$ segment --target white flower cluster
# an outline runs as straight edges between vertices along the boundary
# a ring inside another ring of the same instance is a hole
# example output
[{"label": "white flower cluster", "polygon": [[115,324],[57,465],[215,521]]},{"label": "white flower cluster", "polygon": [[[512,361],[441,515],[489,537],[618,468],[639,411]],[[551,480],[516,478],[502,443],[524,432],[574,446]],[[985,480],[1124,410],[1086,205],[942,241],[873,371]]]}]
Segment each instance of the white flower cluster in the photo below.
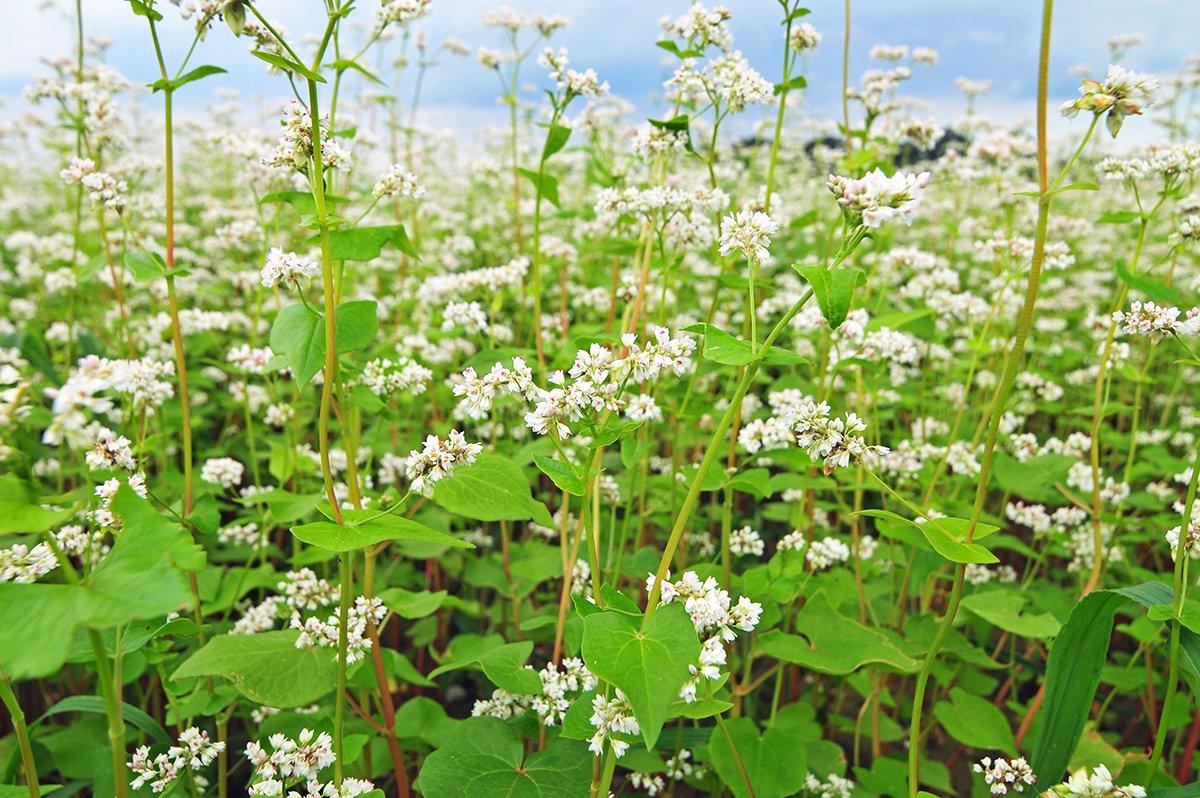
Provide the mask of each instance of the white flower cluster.
[{"label": "white flower cluster", "polygon": [[[298,100],[290,100],[284,110],[277,144],[263,159],[262,164],[266,167],[305,171],[311,164],[314,151],[311,120],[307,109]],[[330,169],[349,168],[349,155],[330,134],[329,119],[326,114],[319,122],[323,166]]]},{"label": "white flower cluster", "polygon": [[88,193],[89,199],[119,212],[123,210],[127,202],[128,186],[124,180],[119,180],[109,173],[98,170],[94,160],[87,158],[73,157],[68,166],[60,172],[60,177],[69,184],[80,184]]},{"label": "white flower cluster", "polygon": [[444,441],[435,435],[428,435],[421,450],[411,450],[405,465],[406,474],[414,491],[424,495],[430,495],[436,482],[450,476],[459,465],[471,465],[483,448],[481,444],[467,442],[463,433],[457,430],[452,430]]},{"label": "white flower cluster", "polygon": [[853,781],[833,773],[828,774],[823,781],[811,772],[806,774],[804,786],[799,795],[803,798],[851,798],[855,786]]},{"label": "white flower cluster", "polygon": [[1125,335],[1147,335],[1156,340],[1170,334],[1187,335],[1200,335],[1200,308],[1191,308],[1181,320],[1181,311],[1177,308],[1169,306],[1161,307],[1150,301],[1132,301],[1128,312],[1118,310],[1113,313],[1113,320],[1118,326],[1118,332]]},{"label": "white flower cluster", "polygon": [[367,362],[355,383],[364,385],[379,398],[387,398],[398,392],[406,392],[413,396],[424,394],[433,375],[431,370],[408,357],[400,356],[394,361],[387,358],[376,358]]},{"label": "white flower cluster", "polygon": [[520,288],[530,264],[529,258],[518,257],[501,266],[489,267],[458,273],[432,275],[424,280],[416,292],[416,298],[425,305],[436,305],[453,296],[465,296],[481,289],[489,293],[495,293],[506,288]]},{"label": "white flower cluster", "polygon": [[565,92],[568,100],[575,96],[598,97],[608,93],[610,85],[606,82],[600,82],[594,69],[589,68],[583,72],[568,68],[569,58],[566,48],[560,48],[556,51],[548,46],[539,57],[538,64],[547,69],[552,80],[556,81],[558,89]]},{"label": "white flower cluster", "polygon": [[822,40],[821,34],[809,23],[806,22],[793,26],[789,39],[791,49],[802,53],[814,50],[819,46]]},{"label": "white flower cluster", "polygon": [[759,557],[764,553],[764,543],[760,534],[749,526],[744,526],[731,532],[729,538],[729,549],[732,554],[739,555],[749,555]]},{"label": "white flower cluster", "polygon": [[[1189,522],[1188,533],[1184,542],[1184,551],[1193,559],[1200,558],[1200,518],[1193,517]],[[1176,559],[1179,545],[1179,541],[1182,525],[1178,525],[1167,531],[1164,537],[1169,546],[1170,555],[1173,561]],[[0,581],[3,581],[2,571],[0,571]]]},{"label": "white flower cluster", "polygon": [[141,746],[136,749],[129,763],[129,768],[136,775],[129,785],[136,791],[148,783],[153,793],[161,793],[187,769],[198,771],[212,762],[226,747],[225,742],[212,742],[207,732],[191,726],[180,733],[178,743],[151,759],[148,746]]},{"label": "white flower cluster", "polygon": [[281,732],[268,737],[269,750],[256,741],[248,742],[244,754],[255,770],[247,793],[251,796],[263,796],[267,798],[281,798],[289,786],[304,786],[304,793],[294,790],[285,793],[291,798],[354,798],[375,789],[370,781],[350,778],[343,779],[340,788],[332,782],[321,784],[320,772],[336,762],[332,737],[326,732],[317,733],[309,729],[302,729],[295,741]]},{"label": "white flower cluster", "polygon": [[724,6],[716,6],[709,10],[698,2],[692,4],[686,12],[673,20],[669,17],[663,17],[660,24],[666,35],[679,38],[686,44],[704,48],[713,45],[726,52],[732,47],[733,37],[726,22],[732,17],[732,11]]},{"label": "white flower cluster", "polygon": [[719,253],[725,257],[736,251],[741,253],[744,258],[754,264],[762,264],[769,256],[770,237],[778,231],[778,223],[762,211],[742,210],[724,217],[721,225]]},{"label": "white flower cluster", "polygon": [[701,70],[697,70],[692,59],[685,60],[665,84],[669,99],[699,104],[709,103],[721,107],[723,112],[740,113],[750,105],[770,103],[775,95],[772,83],[751,67],[741,51],[733,51],[711,61]]},{"label": "white flower cluster", "polygon": [[984,757],[977,763],[973,765],[973,771],[982,774],[993,795],[1006,795],[1009,791],[1024,792],[1026,786],[1035,785],[1036,778],[1026,760],[1022,756],[1011,760],[999,758]]},{"label": "white flower cluster", "polygon": [[[720,666],[726,664],[725,644],[737,639],[737,631],[752,632],[761,619],[762,605],[742,595],[734,606],[728,592],[721,588],[713,576],[702,581],[694,571],[688,571],[676,582],[671,582],[668,575],[661,584],[660,603],[668,604],[681,600],[698,634],[703,641],[698,664],[689,666],[691,676],[680,689],[680,697],[690,703],[696,701],[700,678],[715,681],[720,678]],[[656,574],[650,573],[646,581],[647,592],[652,592]]]},{"label": "white flower cluster", "polygon": [[270,288],[280,285],[288,287],[297,287],[320,272],[320,267],[314,260],[273,246],[269,252],[266,262],[260,273],[262,286]]},{"label": "white flower cluster", "polygon": [[635,736],[640,733],[640,728],[634,716],[631,705],[623,693],[617,689],[613,698],[596,695],[593,699],[593,712],[589,720],[596,730],[589,743],[589,750],[598,756],[603,753],[604,743],[608,742],[616,758],[622,757],[629,748],[630,742],[615,735]]},{"label": "white flower cluster", "polygon": [[909,221],[917,203],[930,181],[930,175],[927,171],[919,174],[899,172],[890,177],[877,168],[860,178],[851,178],[830,174],[826,183],[847,216],[871,228],[876,228],[893,218]]},{"label": "white flower cluster", "polygon": [[1064,116],[1073,117],[1081,111],[1099,115],[1108,114],[1106,123],[1111,134],[1115,136],[1119,130],[1125,117],[1141,114],[1143,109],[1156,101],[1159,86],[1156,79],[1127,69],[1117,65],[1110,65],[1104,81],[1084,80],[1080,87],[1080,98],[1066,102],[1060,107]]},{"label": "white flower cluster", "polygon": [[725,209],[729,202],[729,196],[718,188],[703,187],[692,189],[669,186],[655,186],[643,189],[635,186],[629,186],[622,188],[605,188],[598,192],[594,207],[599,221],[614,222],[622,216],[637,216],[656,217],[663,222],[678,214],[688,216],[695,214],[710,216]]},{"label": "white flower cluster", "polygon": [[[387,614],[387,609],[379,598],[358,596],[347,614],[347,632],[346,661],[348,665],[360,661],[373,644],[367,631],[370,624],[379,624]],[[340,618],[338,613],[333,613],[324,621],[314,616],[301,621],[299,615],[293,615],[290,623],[292,628],[300,632],[295,644],[297,648],[311,649],[317,647],[339,648]]]},{"label": "white flower cluster", "polygon": [[96,470],[105,469],[119,469],[132,472],[136,467],[131,441],[123,436],[118,435],[110,429],[101,427],[96,432],[92,447],[84,457],[89,468]]},{"label": "white flower cluster", "polygon": [[207,459],[202,465],[200,476],[203,481],[228,489],[240,484],[245,472],[245,466],[235,459],[226,457]]},{"label": "white flower cluster", "polygon": [[417,175],[410,171],[406,170],[402,164],[397,163],[390,167],[379,179],[375,184],[372,191],[373,196],[378,199],[383,198],[419,199],[425,196],[426,191],[424,187],[419,185]]},{"label": "white flower cluster", "polygon": [[17,583],[31,583],[59,566],[53,551],[46,542],[42,542],[31,546],[18,543],[8,548],[0,549],[0,583],[12,582]]},{"label": "white flower cluster", "polygon": [[1115,784],[1111,773],[1106,765],[1097,765],[1090,775],[1086,767],[1078,770],[1064,783],[1051,787],[1047,795],[1052,794],[1061,798],[1145,798],[1147,792],[1144,787],[1132,784],[1121,786]]},{"label": "white flower cluster", "polygon": [[506,719],[519,715],[529,709],[533,709],[544,727],[560,725],[570,707],[570,698],[580,693],[596,689],[598,681],[579,658],[565,658],[559,668],[549,663],[537,673],[542,683],[541,691],[533,695],[514,694],[502,689],[495,690],[490,698],[477,700],[472,709],[472,716],[484,715]]},{"label": "white flower cluster", "polygon": [[866,429],[866,423],[852,411],[839,419],[832,416],[827,402],[815,402],[808,397],[797,404],[784,408],[781,414],[795,432],[797,445],[806,451],[813,460],[823,460],[824,470],[830,472],[839,467],[847,467],[851,462],[858,463],[869,454],[885,454],[888,449],[867,444],[863,435]]}]

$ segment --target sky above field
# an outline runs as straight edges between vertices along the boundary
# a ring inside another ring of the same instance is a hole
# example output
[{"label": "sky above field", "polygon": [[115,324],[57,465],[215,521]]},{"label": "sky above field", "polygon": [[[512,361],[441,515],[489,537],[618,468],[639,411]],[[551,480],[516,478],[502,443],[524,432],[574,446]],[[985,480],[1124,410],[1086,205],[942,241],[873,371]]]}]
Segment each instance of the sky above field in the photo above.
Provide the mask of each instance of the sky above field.
[{"label": "sky above field", "polygon": [[[866,54],[873,43],[925,45],[938,49],[942,62],[934,68],[919,68],[906,93],[929,103],[928,114],[947,124],[962,114],[963,102],[951,85],[957,76],[994,80],[995,88],[979,105],[981,112],[1010,123],[1032,117],[1040,2],[1033,0],[853,0],[852,69],[855,75],[871,65]],[[1051,95],[1060,100],[1074,95],[1079,81],[1066,70],[1081,62],[1101,73],[1108,62],[1107,37],[1117,34],[1141,34],[1146,42],[1123,59],[1127,67],[1161,73],[1173,72],[1187,55],[1200,50],[1194,32],[1200,28],[1200,2],[1181,0],[1058,0],[1055,19]],[[654,114],[653,99],[664,76],[663,52],[654,46],[663,14],[678,15],[688,3],[674,0],[510,0],[509,5],[524,11],[553,11],[570,17],[573,26],[555,37],[555,44],[570,48],[573,67],[591,67],[643,113]],[[74,33],[67,0],[55,0],[48,9],[35,2],[12,3],[5,11],[5,26],[0,35],[0,117],[11,117],[25,108],[21,88],[43,69],[38,59],[70,54]],[[495,78],[473,60],[444,57],[442,65],[428,76],[423,97],[423,122],[468,133],[502,119]],[[249,55],[246,40],[235,40],[224,27],[214,27],[191,63],[216,63],[231,71],[188,88],[178,102],[186,112],[199,113],[219,88],[237,88],[249,106],[287,96],[287,83],[266,73],[262,64]],[[83,0],[86,32],[113,40],[108,61],[136,82],[147,83],[157,77],[145,21],[132,15],[125,0]],[[826,39],[810,63],[807,107],[815,116],[829,118],[837,108],[843,4],[834,0],[812,0],[810,21]],[[776,81],[781,52],[778,6],[774,0],[724,0],[732,10],[736,45],[763,74]],[[433,44],[450,35],[472,45],[500,46],[499,35],[481,25],[482,14],[500,4],[489,0],[434,0],[434,11],[422,24]],[[324,18],[320,0],[260,0],[265,14],[281,21],[293,37],[317,32]],[[191,28],[168,7],[164,46],[176,62],[190,41]],[[361,0],[361,17],[374,10],[374,0]],[[1149,125],[1138,125],[1130,138],[1149,133]],[[526,74],[541,77],[535,65]]]}]

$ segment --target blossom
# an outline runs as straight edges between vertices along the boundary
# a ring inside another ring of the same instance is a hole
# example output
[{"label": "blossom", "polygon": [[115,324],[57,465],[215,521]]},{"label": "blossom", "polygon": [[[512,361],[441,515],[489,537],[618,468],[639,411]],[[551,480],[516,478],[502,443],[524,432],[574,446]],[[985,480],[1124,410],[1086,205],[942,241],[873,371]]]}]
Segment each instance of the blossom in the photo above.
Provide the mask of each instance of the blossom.
[{"label": "blossom", "polygon": [[201,469],[200,477],[203,481],[218,485],[224,488],[231,488],[241,483],[245,470],[245,466],[234,458],[223,457],[221,458],[211,458],[205,461]]},{"label": "blossom", "polygon": [[778,224],[768,215],[759,211],[744,210],[726,216],[722,222],[719,253],[726,256],[736,251],[753,263],[762,264],[769,256],[770,236],[778,232]]},{"label": "blossom", "polygon": [[261,284],[265,287],[271,288],[281,284],[290,287],[298,287],[303,281],[311,278],[319,273],[320,267],[315,261],[292,252],[288,252],[276,247],[271,247],[266,263],[261,272]]},{"label": "blossom", "polygon": [[899,172],[890,177],[877,168],[861,178],[849,178],[830,174],[827,180],[827,185],[847,216],[871,228],[880,227],[884,222],[896,218],[909,221],[919,199],[930,182],[930,175],[927,171],[918,174]]},{"label": "blossom", "polygon": [[444,441],[435,435],[431,435],[426,438],[422,450],[411,450],[405,465],[406,475],[412,485],[412,490],[425,495],[431,494],[435,483],[451,475],[458,466],[472,464],[482,449],[482,445],[477,443],[468,443],[462,431],[452,430]]},{"label": "blossom", "polygon": [[1079,88],[1080,97],[1064,103],[1060,108],[1064,116],[1072,117],[1081,111],[1090,112],[1098,116],[1107,114],[1106,123],[1111,135],[1115,137],[1127,116],[1138,115],[1156,100],[1159,87],[1157,80],[1149,76],[1125,69],[1117,65],[1109,65],[1105,81],[1084,80]]},{"label": "blossom", "polygon": [[984,757],[972,768],[974,772],[983,774],[984,780],[993,795],[1006,795],[1009,791],[1024,792],[1026,786],[1033,786],[1037,779],[1023,756],[1010,760],[999,758]]}]

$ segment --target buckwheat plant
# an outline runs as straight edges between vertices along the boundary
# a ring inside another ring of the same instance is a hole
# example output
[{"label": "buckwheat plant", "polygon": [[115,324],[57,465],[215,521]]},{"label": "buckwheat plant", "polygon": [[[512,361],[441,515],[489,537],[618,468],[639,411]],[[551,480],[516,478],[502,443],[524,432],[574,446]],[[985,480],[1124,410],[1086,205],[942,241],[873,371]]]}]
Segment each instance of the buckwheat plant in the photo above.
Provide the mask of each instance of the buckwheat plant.
[{"label": "buckwheat plant", "polygon": [[[1195,587],[1200,549],[1200,142],[1200,55],[1158,75],[1169,43],[1119,31],[1095,43],[1081,27],[1057,33],[1112,56],[1102,72],[1051,57],[1052,0],[1022,23],[1039,48],[1007,55],[1038,88],[1021,113],[993,119],[993,79],[1012,104],[1014,76],[967,73],[924,40],[858,41],[865,8],[807,9],[795,0],[736,6],[668,1],[654,45],[630,52],[625,70],[579,35],[568,53],[556,4],[480,7],[437,0],[342,0],[285,4],[238,0],[119,0],[124,22],[60,0],[74,35],[37,64],[21,110],[0,125],[0,797],[54,795],[318,798],[704,796],[780,798],[1195,795],[1200,744],[1200,614]],[[447,84],[498,84],[498,131],[432,128]],[[962,93],[963,117],[935,116],[916,90]],[[816,81],[840,86],[836,121],[806,96]],[[620,97],[631,69],[657,77],[653,96]],[[604,3],[602,25],[624,25],[622,3]],[[269,90],[244,97],[229,88],[254,79]]]}]

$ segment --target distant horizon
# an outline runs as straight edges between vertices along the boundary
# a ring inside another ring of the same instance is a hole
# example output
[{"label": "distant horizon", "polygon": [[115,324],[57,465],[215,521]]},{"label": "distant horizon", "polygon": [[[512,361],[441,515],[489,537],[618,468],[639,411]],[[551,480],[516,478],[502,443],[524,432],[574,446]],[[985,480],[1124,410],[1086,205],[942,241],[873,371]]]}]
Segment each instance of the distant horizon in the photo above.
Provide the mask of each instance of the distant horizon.
[{"label": "distant horizon", "polygon": [[[951,29],[943,25],[945,2],[917,0],[899,4],[885,0],[854,0],[852,7],[851,80],[873,65],[867,51],[877,42],[934,47],[942,59],[936,67],[917,67],[901,93],[928,106],[916,112],[948,126],[961,116],[966,104],[952,84],[957,76],[993,81],[992,92],[977,101],[978,114],[1009,125],[1032,119],[1040,5],[1028,0],[1014,3],[991,0],[961,0],[956,10],[969,24]],[[1080,79],[1068,70],[1082,62],[1101,75],[1108,64],[1107,38],[1119,34],[1138,34],[1145,40],[1121,60],[1129,68],[1157,74],[1173,74],[1193,51],[1190,32],[1200,28],[1200,5],[1156,0],[1139,3],[1137,9],[1116,0],[1060,0],[1057,4],[1050,93],[1053,101],[1074,97]],[[573,24],[555,36],[552,44],[569,48],[574,67],[591,67],[643,117],[661,110],[652,99],[661,92],[664,53],[653,44],[661,37],[659,18],[681,14],[690,3],[657,1],[515,0],[506,4],[525,12],[541,10],[564,14]],[[73,5],[60,0],[45,11],[25,5],[9,11],[8,47],[0,51],[0,119],[11,119],[28,110],[22,89],[46,70],[40,59],[72,55],[74,46]],[[468,136],[505,119],[495,80],[475,59],[447,55],[426,76],[418,118],[422,124]],[[290,97],[288,86],[249,54],[249,46],[217,22],[199,46],[191,63],[224,65],[231,74],[214,76],[181,93],[176,104],[183,115],[195,115],[214,102],[220,90],[237,89],[244,105],[264,105]],[[144,19],[134,16],[125,0],[84,0],[85,36],[112,39],[106,61],[135,83],[144,84],[158,78]],[[842,4],[825,1],[807,19],[823,35],[823,42],[806,66],[809,83],[803,108],[815,122],[838,117],[843,26]],[[778,5],[760,0],[724,0],[733,13],[734,46],[766,77],[775,81],[781,52]],[[431,49],[450,36],[473,47],[501,45],[500,33],[482,27],[482,14],[506,3],[434,0],[432,13],[415,26],[428,36]],[[315,3],[263,0],[259,4],[267,16],[280,21],[296,41],[311,33],[325,15]],[[177,7],[165,3],[160,31],[165,50],[180,57],[192,39],[192,25],[179,17]],[[1126,144],[1151,142],[1162,135],[1154,125],[1140,119],[1130,127]],[[1054,115],[1051,134],[1064,132],[1069,122]],[[542,70],[531,62],[526,73],[532,83],[542,78]],[[412,85],[404,84],[398,95],[406,103]]]}]

